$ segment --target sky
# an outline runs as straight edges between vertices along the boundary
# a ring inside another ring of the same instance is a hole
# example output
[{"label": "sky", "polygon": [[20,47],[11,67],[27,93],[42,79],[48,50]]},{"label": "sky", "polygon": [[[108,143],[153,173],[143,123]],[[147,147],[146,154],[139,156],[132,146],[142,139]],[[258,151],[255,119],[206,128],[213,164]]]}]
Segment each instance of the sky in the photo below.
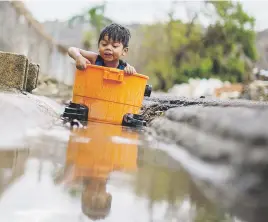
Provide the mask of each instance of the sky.
[{"label": "sky", "polygon": [[[115,21],[123,24],[138,23],[150,23],[165,19],[167,13],[170,9],[172,5],[172,0],[106,0],[107,4],[106,15]],[[90,7],[102,2],[102,0],[30,0],[24,0],[26,6],[32,13],[37,20],[41,22],[49,20],[65,20],[71,17],[71,16],[82,12]],[[268,15],[267,11],[268,5],[268,0],[241,0],[244,10],[256,18],[256,30],[259,31],[268,28]],[[176,16],[182,19],[188,19],[184,9],[182,0],[180,1],[176,7]],[[188,0],[186,5],[193,10],[195,10],[201,7],[202,3],[201,1],[192,1]]]}]

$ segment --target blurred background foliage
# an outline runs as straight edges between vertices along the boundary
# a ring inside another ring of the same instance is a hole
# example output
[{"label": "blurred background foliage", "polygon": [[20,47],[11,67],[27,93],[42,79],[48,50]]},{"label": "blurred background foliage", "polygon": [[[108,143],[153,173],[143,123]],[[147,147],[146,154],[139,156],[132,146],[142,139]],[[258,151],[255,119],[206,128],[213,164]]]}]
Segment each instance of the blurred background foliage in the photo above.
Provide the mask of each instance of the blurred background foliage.
[{"label": "blurred background foliage", "polygon": [[[249,81],[251,72],[258,57],[255,42],[256,35],[254,29],[255,19],[244,11],[240,2],[228,1],[204,1],[202,10],[197,11],[193,11],[189,7],[188,12],[189,22],[184,22],[174,17],[174,9],[184,3],[174,2],[168,16],[168,21],[145,25],[138,25],[130,27],[132,34],[132,38],[130,44],[130,50],[127,61],[136,67],[139,73],[143,73],[150,76],[151,82],[156,90],[166,91],[175,84],[180,84],[186,82],[191,78],[217,78],[223,81],[229,81],[233,83]],[[112,22],[111,20],[105,17],[105,3],[92,8],[80,15],[76,15],[69,20],[70,24],[79,23],[88,23],[93,29],[84,33],[83,46],[89,50],[94,50],[94,46],[102,27]],[[200,17],[206,17],[210,19],[210,23],[208,27],[203,27],[200,23]]]}]

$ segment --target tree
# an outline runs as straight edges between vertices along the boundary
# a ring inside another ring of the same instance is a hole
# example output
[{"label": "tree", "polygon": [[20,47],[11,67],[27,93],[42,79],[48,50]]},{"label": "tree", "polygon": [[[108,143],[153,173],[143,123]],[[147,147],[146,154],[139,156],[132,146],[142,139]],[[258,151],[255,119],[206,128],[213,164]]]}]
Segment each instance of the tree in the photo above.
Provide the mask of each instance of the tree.
[{"label": "tree", "polygon": [[[200,15],[205,15],[203,11],[191,13],[189,17],[189,22],[185,23],[180,20],[174,18],[173,10],[169,14],[169,21],[166,23],[160,23],[146,26],[143,31],[144,35],[143,48],[144,69],[144,73],[149,73],[155,85],[155,89],[166,90],[176,83],[182,83],[188,81],[189,78],[207,78],[214,77],[233,82],[241,82],[247,80],[253,65],[257,58],[257,54],[255,46],[255,33],[254,31],[255,19],[243,10],[241,3],[229,1],[206,1],[204,5],[208,11],[205,16],[210,16],[211,23],[206,29],[197,23]],[[177,6],[174,3],[173,9]]]},{"label": "tree", "polygon": [[253,62],[256,62],[257,54],[255,44],[255,33],[254,31],[255,19],[251,16],[244,12],[242,6],[240,2],[222,1],[207,1],[207,4],[213,4],[217,16],[216,23],[212,25],[210,25],[204,37],[204,46],[210,49],[212,53],[214,53],[212,49],[220,45],[222,46],[222,53],[221,57],[218,56],[214,57],[214,64],[218,62],[219,70],[214,70],[216,74],[220,74],[221,71],[228,72],[231,74],[235,81],[241,82],[247,78],[247,74],[251,71]]},{"label": "tree", "polygon": [[88,49],[92,47],[92,41],[97,37],[98,37],[103,27],[113,22],[112,21],[112,20],[104,16],[105,13],[106,3],[103,3],[103,4],[95,6],[91,8],[90,8],[84,13],[77,15],[73,16],[69,21],[69,25],[71,26],[77,24],[89,24],[94,30],[94,34],[90,31],[85,32],[84,34],[84,38],[83,42],[84,46]]}]

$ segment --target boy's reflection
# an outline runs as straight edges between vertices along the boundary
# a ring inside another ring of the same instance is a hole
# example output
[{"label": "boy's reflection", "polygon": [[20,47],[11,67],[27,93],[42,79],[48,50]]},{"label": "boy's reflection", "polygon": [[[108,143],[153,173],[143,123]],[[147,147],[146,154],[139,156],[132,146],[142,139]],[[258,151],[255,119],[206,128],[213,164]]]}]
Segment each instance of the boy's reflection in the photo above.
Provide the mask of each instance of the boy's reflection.
[{"label": "boy's reflection", "polygon": [[112,142],[111,137],[115,136],[120,139],[121,138],[128,139],[136,141],[138,134],[136,133],[127,131],[120,126],[101,124],[96,124],[92,125],[89,125],[87,129],[79,129],[75,131],[75,135],[71,136],[69,141],[66,159],[65,171],[62,178],[63,182],[69,186],[82,184],[82,209],[83,213],[93,220],[103,219],[108,216],[111,208],[112,196],[106,189],[106,186],[109,175],[112,171],[132,171],[136,170],[137,144],[133,143],[126,144],[125,141],[123,144]]},{"label": "boy's reflection", "polygon": [[106,191],[106,180],[104,180],[97,178],[92,178],[92,180],[85,183],[85,188],[82,193],[82,212],[86,215],[91,219],[94,220],[103,219],[107,217],[111,209],[112,195]]}]

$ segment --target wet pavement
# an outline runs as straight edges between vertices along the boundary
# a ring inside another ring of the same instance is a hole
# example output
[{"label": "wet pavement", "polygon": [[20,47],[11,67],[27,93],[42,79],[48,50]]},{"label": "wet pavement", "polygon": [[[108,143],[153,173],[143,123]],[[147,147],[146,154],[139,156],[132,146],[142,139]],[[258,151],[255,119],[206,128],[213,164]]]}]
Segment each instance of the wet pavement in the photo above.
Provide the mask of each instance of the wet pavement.
[{"label": "wet pavement", "polygon": [[[58,125],[49,130],[35,129],[27,133],[27,142],[25,148],[10,147],[2,150],[0,141],[0,222],[56,222],[60,221],[71,222],[100,221],[123,222],[204,222],[211,221],[215,222],[240,221],[227,213],[230,205],[225,201],[226,192],[217,192],[216,186],[224,187],[223,181],[227,181],[227,176],[231,177],[226,168],[218,166],[206,166],[193,159],[170,146],[166,147],[162,144],[156,143],[145,137],[142,130],[133,130],[119,126],[95,123],[88,123],[87,128],[70,130],[65,127]],[[221,198],[224,203],[217,204],[217,197]],[[254,218],[249,221],[262,221]],[[210,185],[205,184],[204,181],[210,181]],[[246,213],[250,214],[249,207]],[[243,208],[239,211],[243,214]]]}]

